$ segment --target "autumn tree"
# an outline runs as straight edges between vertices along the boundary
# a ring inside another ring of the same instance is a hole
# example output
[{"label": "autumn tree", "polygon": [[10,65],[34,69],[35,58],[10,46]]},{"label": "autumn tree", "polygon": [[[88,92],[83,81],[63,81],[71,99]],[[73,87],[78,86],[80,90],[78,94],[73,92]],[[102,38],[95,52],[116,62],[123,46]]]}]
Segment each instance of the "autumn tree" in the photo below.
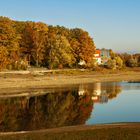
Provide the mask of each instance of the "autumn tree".
[{"label": "autumn tree", "polygon": [[45,52],[45,48],[47,37],[48,26],[46,24],[39,22],[38,23],[32,22],[27,22],[25,28],[23,39],[23,43],[22,46],[23,53],[24,53],[31,56],[31,62],[37,66],[42,65],[42,60],[43,62]]},{"label": "autumn tree", "polygon": [[33,22],[29,21],[25,22],[21,21],[14,21],[8,18],[4,17],[0,17],[0,39],[1,55],[4,49],[6,49],[6,54],[2,54],[9,59],[1,60],[0,61],[5,63],[0,65],[6,67],[7,63],[4,62],[9,60],[9,64],[11,65],[11,63],[17,64],[17,60],[20,63],[19,61],[25,60],[29,61],[31,65],[36,66],[43,66],[53,68],[58,68],[61,64],[61,67],[72,67],[77,66],[77,65],[81,60],[86,62],[87,64],[92,62],[94,54],[95,46],[93,39],[89,36],[88,32],[78,28],[73,29],[69,29],[65,27],[61,26],[48,26],[47,24],[40,22]]},{"label": "autumn tree", "polygon": [[108,63],[105,65],[106,68],[111,69],[116,69],[116,60],[114,59],[110,59],[106,62]]},{"label": "autumn tree", "polygon": [[58,68],[60,65],[65,66],[71,67],[72,65],[75,61],[74,57],[72,53],[72,49],[68,41],[64,36],[52,34],[54,35],[52,37],[48,39],[47,48],[47,56],[46,60],[48,67],[52,69],[53,68]]},{"label": "autumn tree", "polygon": [[130,59],[126,61],[126,65],[129,67],[137,67],[137,59],[136,59],[132,57],[131,59],[130,57]]},{"label": "autumn tree", "polygon": [[114,69],[119,68],[117,69],[121,69],[123,66],[123,61],[119,55],[111,50],[109,50],[110,54],[110,58],[108,62],[107,63],[107,68]]},{"label": "autumn tree", "polygon": [[140,68],[140,54],[137,58],[138,65]]},{"label": "autumn tree", "polygon": [[138,54],[134,54],[122,53],[123,54],[118,54],[121,58],[123,60],[123,64],[127,67],[135,67],[139,66],[139,60],[140,54],[136,53]]},{"label": "autumn tree", "polygon": [[5,68],[6,68],[7,65],[9,61],[8,60],[8,53],[9,55],[7,48],[4,46],[0,46],[0,69]]},{"label": "autumn tree", "polygon": [[8,56],[10,59],[8,60],[15,61],[16,61],[19,53],[19,43],[18,41],[20,37],[19,37],[17,33],[16,35],[16,31],[14,27],[14,22],[8,18],[4,17],[0,17],[0,47],[3,47],[0,49],[4,49],[5,46],[8,52]]},{"label": "autumn tree", "polygon": [[93,58],[95,49],[95,45],[92,39],[87,32],[82,30],[83,29],[76,28],[75,29],[71,29],[70,31],[71,33],[70,38],[70,42],[71,46],[74,51],[74,53],[76,60],[77,64],[80,60],[84,60],[87,63],[89,63],[93,61]]}]

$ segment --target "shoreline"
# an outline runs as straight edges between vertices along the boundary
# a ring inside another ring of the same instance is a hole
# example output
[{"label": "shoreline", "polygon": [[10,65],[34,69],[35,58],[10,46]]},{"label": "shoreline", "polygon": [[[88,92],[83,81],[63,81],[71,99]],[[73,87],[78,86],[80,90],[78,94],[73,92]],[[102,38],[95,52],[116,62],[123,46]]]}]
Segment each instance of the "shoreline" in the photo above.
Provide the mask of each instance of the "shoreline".
[{"label": "shoreline", "polygon": [[36,74],[32,73],[28,74],[19,74],[15,73],[7,74],[0,73],[0,95],[6,95],[7,92],[11,93],[22,92],[31,91],[37,89],[44,89],[48,88],[61,87],[79,84],[85,84],[90,83],[101,82],[128,81],[140,81],[140,71],[119,71],[121,72],[116,72],[112,73],[108,72],[109,73],[95,72],[84,72],[73,74],[68,73],[64,74],[60,73],[56,74],[52,74],[36,72]]},{"label": "shoreline", "polygon": [[125,128],[139,128],[140,130],[140,122],[120,122],[122,123],[117,122],[119,123],[115,123],[99,124],[87,125],[83,125],[67,126],[54,128],[46,129],[35,130],[27,131],[23,131],[7,132],[0,132],[0,136],[5,135],[18,135],[23,134],[38,133],[57,133],[70,132],[77,131],[92,130],[97,130],[111,128],[120,128],[118,127]]},{"label": "shoreline", "polygon": [[140,122],[125,122],[123,123],[118,123],[104,124],[86,125],[71,126],[65,127],[56,128],[48,129],[36,130],[30,131],[26,131],[8,132],[0,132],[0,139],[17,140],[23,140],[27,139],[34,140],[39,140],[37,139],[46,140],[46,139],[53,140],[55,139],[60,140],[64,139],[67,140],[78,140],[76,139],[85,140],[94,139],[98,140],[102,139],[107,140],[112,140],[112,139],[116,140],[120,139],[124,140],[129,139],[139,139],[140,137]]}]

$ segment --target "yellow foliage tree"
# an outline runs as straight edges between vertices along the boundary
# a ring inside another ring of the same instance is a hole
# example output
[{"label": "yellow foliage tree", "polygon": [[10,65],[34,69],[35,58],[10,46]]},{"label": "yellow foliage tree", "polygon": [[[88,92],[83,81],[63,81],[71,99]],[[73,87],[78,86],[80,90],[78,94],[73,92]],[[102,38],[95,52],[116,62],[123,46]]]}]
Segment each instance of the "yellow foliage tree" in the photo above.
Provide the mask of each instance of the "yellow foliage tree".
[{"label": "yellow foliage tree", "polygon": [[2,46],[0,46],[0,69],[6,68],[7,64],[9,63],[8,58],[8,49],[7,51],[6,47]]}]

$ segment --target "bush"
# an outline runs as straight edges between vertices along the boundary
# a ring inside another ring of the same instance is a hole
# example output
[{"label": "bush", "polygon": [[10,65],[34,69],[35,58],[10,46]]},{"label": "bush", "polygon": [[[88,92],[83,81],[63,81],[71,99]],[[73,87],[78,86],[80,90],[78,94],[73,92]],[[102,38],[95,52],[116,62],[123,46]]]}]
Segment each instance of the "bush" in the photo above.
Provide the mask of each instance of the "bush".
[{"label": "bush", "polygon": [[27,70],[28,65],[23,61],[15,61],[17,62],[13,62],[8,65],[7,64],[7,69],[10,70]]},{"label": "bush", "polygon": [[106,68],[111,69],[116,69],[116,60],[112,59],[114,60],[111,59],[110,58],[105,66]]},{"label": "bush", "polygon": [[9,66],[8,64],[6,68],[9,70],[12,70],[13,68],[12,64],[9,64]]},{"label": "bush", "polygon": [[137,64],[137,60],[133,58],[130,59],[126,61],[126,66],[131,67],[137,67],[138,65]]},{"label": "bush", "polygon": [[116,62],[116,66],[119,70],[120,69],[123,67],[123,61],[118,55],[117,57],[115,57]]},{"label": "bush", "polygon": [[138,56],[137,61],[139,68],[140,66],[140,56]]}]

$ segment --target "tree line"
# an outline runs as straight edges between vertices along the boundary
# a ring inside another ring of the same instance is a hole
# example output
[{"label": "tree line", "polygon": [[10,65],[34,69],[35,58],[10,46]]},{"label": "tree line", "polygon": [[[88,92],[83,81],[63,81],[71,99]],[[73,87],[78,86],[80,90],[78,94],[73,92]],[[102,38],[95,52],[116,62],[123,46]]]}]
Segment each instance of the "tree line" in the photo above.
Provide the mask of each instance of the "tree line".
[{"label": "tree line", "polygon": [[89,36],[88,32],[85,31],[79,28],[70,29],[62,26],[53,26],[45,24],[46,23],[39,22],[25,21],[27,22],[20,21],[16,21],[9,19],[10,18],[0,16],[0,69],[6,69],[4,68],[13,69],[22,69],[26,68],[27,62],[26,64],[27,60],[29,64],[33,66],[42,67],[46,67],[51,69],[69,67],[67,68],[77,67],[77,66],[80,61],[80,60],[84,60],[87,64],[92,62],[95,50],[95,45],[93,39]]},{"label": "tree line", "polygon": [[[50,69],[61,68],[77,68],[80,61],[86,62],[86,67],[88,68],[95,67],[95,63],[93,59],[95,52],[95,48],[96,50],[95,44],[93,40],[88,33],[82,29],[78,28],[71,29],[61,26],[56,26],[48,25],[42,22],[22,21],[15,21],[8,18],[0,16],[0,69],[26,69],[29,65],[39,67],[45,67]],[[106,68],[113,69],[119,68],[120,69],[124,67],[133,67],[140,66],[140,54],[136,54],[132,55],[126,53],[122,54],[118,54],[110,50],[110,58],[107,63]]]},{"label": "tree line", "polygon": [[106,66],[104,66],[110,69],[122,69],[126,67],[140,67],[140,55],[139,53],[135,54],[121,53],[116,53],[111,50],[110,51],[110,59],[108,61]]}]

